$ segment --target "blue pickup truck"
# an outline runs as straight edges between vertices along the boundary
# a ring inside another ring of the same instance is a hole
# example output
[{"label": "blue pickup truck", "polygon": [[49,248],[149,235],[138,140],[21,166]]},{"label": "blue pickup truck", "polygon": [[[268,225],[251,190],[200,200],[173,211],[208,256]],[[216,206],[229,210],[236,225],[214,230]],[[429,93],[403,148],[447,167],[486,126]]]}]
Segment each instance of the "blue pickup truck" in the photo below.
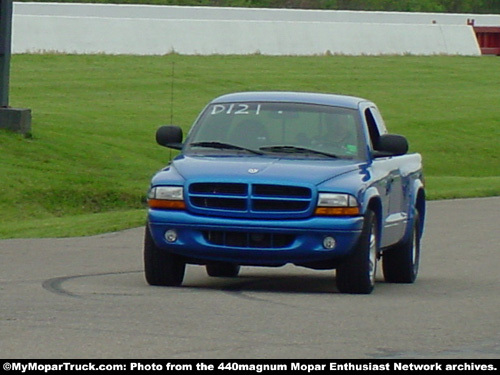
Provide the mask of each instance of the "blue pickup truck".
[{"label": "blue pickup truck", "polygon": [[205,265],[209,277],[237,277],[241,266],[282,266],[289,263],[314,269],[334,269],[337,288],[341,293],[370,294],[374,287],[378,260],[381,260],[385,282],[412,283],[417,277],[420,255],[420,243],[425,217],[425,195],[421,156],[417,153],[408,153],[408,141],[402,136],[388,133],[376,105],[365,99],[342,95],[290,92],[244,92],[220,96],[209,103],[197,118],[184,141],[181,127],[163,126],[157,130],[156,139],[160,145],[182,151],[167,166],[153,177],[148,195],[148,218],[145,230],[144,259],[146,281],[151,285],[178,286],[182,284],[187,264]]}]

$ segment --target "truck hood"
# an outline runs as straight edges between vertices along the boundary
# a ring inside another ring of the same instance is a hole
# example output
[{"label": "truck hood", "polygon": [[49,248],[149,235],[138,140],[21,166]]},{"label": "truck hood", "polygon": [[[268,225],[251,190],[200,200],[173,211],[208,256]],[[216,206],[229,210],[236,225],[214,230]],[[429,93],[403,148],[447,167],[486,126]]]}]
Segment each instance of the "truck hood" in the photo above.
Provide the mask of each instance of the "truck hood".
[{"label": "truck hood", "polygon": [[215,157],[205,156],[180,156],[174,160],[168,168],[156,175],[153,183],[158,184],[172,182],[168,175],[175,171],[186,180],[193,181],[217,181],[248,182],[252,181],[261,182],[271,182],[295,183],[311,185],[318,185],[337,176],[359,169],[364,162],[340,159],[295,159],[264,156],[241,157],[235,156],[219,156]]}]

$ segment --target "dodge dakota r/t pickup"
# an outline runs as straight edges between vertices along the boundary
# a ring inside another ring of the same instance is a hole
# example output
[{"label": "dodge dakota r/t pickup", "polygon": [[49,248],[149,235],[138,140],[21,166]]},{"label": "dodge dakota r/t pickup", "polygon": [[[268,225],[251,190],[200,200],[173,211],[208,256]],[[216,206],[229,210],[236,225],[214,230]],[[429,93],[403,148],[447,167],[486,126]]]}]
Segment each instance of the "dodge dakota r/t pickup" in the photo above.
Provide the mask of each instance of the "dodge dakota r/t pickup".
[{"label": "dodge dakota r/t pickup", "polygon": [[341,95],[291,92],[243,92],[220,96],[208,104],[197,118],[184,141],[181,128],[172,125],[159,127],[155,138],[160,145],[182,151],[167,166],[153,177],[148,194],[149,209],[144,242],[144,263],[146,280],[150,285],[177,286],[182,284],[187,264],[205,265],[209,277],[237,277],[241,266],[282,266],[289,263],[314,269],[335,269],[336,288],[343,293],[370,294],[374,287],[378,259],[382,261],[384,281],[396,283],[413,283],[417,277],[420,255],[420,243],[425,217],[425,195],[421,155],[409,152],[406,137],[388,133],[383,120],[375,104],[365,99]]}]

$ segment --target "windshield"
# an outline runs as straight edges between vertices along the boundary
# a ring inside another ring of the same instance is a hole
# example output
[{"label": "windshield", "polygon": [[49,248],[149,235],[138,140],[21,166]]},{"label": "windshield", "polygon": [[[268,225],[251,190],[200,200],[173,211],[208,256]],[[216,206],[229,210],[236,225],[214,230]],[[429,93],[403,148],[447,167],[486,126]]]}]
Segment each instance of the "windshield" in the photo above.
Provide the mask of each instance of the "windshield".
[{"label": "windshield", "polygon": [[363,149],[360,143],[361,139],[358,112],[351,109],[318,105],[294,103],[234,103],[214,104],[207,107],[193,128],[187,140],[185,152],[218,153],[252,152],[258,154],[282,155],[286,157],[345,158],[362,158]]}]

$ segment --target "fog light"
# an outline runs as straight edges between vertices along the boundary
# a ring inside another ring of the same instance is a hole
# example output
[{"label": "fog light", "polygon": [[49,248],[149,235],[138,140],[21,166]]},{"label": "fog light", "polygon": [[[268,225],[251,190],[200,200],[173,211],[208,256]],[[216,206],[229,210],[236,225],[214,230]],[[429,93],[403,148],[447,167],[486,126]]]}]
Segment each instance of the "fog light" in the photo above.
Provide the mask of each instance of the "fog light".
[{"label": "fog light", "polygon": [[336,246],[336,242],[334,238],[329,236],[327,237],[325,237],[323,241],[323,247],[330,250],[334,248]]},{"label": "fog light", "polygon": [[171,229],[172,230],[167,230],[164,236],[167,242],[172,243],[176,241],[177,240],[178,236],[176,231]]}]

